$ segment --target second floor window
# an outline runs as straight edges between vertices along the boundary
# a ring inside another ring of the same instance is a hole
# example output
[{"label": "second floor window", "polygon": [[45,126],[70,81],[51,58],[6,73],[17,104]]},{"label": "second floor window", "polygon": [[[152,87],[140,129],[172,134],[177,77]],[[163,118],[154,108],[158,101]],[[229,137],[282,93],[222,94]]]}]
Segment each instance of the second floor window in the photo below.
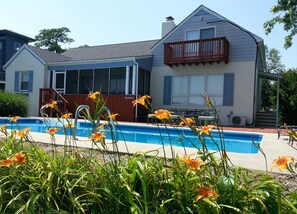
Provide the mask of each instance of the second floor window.
[{"label": "second floor window", "polygon": [[20,49],[21,45],[20,43],[15,42],[14,45],[14,50],[16,50],[16,51]]}]

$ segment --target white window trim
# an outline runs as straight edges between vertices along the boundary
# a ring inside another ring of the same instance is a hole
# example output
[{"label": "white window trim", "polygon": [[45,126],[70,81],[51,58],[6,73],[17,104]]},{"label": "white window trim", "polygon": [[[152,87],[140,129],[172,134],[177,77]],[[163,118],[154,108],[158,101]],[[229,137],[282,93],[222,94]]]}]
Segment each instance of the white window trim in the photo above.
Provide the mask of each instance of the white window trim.
[{"label": "white window trim", "polygon": [[206,29],[213,28],[214,30],[214,39],[216,36],[216,26],[204,26],[206,27],[197,28],[189,29],[185,30],[184,39],[184,40],[188,40],[186,39],[187,37],[187,32],[194,31],[198,31],[199,38],[200,40],[201,30]]},{"label": "white window trim", "polygon": [[[216,102],[216,105],[221,106],[223,105],[223,98],[224,94],[223,93],[223,88],[221,94],[208,94],[207,89],[208,85],[207,84],[209,75],[210,76],[219,76],[223,77],[223,80],[221,81],[224,81],[224,74],[208,74],[210,75],[204,74],[206,75],[181,75],[173,76],[172,87],[172,92],[171,96],[172,104],[177,105],[199,105],[201,104],[190,103],[189,97],[195,97],[199,96],[200,98],[201,94],[198,94],[200,95],[194,94],[190,94],[190,78],[194,76],[203,76],[205,77],[204,81],[204,94],[202,94],[203,95],[208,95],[211,99],[214,97],[221,97],[222,101],[222,103],[218,104]],[[174,78],[176,77],[187,77],[188,86],[187,89],[187,93],[183,95],[184,94],[174,94],[174,89],[173,91],[174,85]],[[173,97],[182,97],[185,96],[186,98],[186,103],[173,103]],[[206,105],[205,101],[202,102],[204,103],[200,106]],[[224,85],[223,86],[224,88]]]},{"label": "white window trim", "polygon": [[[19,91],[22,92],[28,92],[29,90],[29,80],[30,82],[29,77],[30,79],[29,75],[29,71],[20,71],[19,74]],[[22,84],[23,80],[22,82],[23,73],[24,74],[27,73],[28,77],[28,85],[27,89],[22,89]]]}]

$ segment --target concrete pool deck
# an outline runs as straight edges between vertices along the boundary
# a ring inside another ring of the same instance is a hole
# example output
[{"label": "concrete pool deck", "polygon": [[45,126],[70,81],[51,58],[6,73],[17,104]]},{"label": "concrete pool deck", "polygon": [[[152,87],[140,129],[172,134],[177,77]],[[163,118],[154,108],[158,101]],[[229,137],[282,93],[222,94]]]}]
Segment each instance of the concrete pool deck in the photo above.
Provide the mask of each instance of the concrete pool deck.
[{"label": "concrete pool deck", "polygon": [[[293,143],[294,147],[288,144],[288,137],[281,135],[279,139],[278,138],[277,130],[275,131],[271,131],[248,128],[248,129],[240,128],[242,129],[226,127],[223,131],[233,130],[231,131],[246,132],[250,132],[263,134],[263,142],[261,147],[265,154],[267,159],[267,167],[268,171],[271,171],[272,164],[273,160],[279,158],[277,157],[282,155],[287,156],[292,156],[297,161],[297,147],[296,142]],[[228,156],[234,165],[239,166],[245,168],[256,170],[266,170],[265,158],[261,153],[255,154],[246,154],[230,152],[227,152]],[[161,145],[140,143],[133,143],[129,142],[125,143],[120,141],[117,143],[119,152],[124,153],[128,153],[132,154],[138,152],[142,152],[147,153],[147,155],[164,157],[163,149]],[[51,139],[49,134],[43,133],[29,132],[35,142],[51,144]],[[71,143],[79,147],[88,148],[92,148],[92,142],[91,140],[85,137],[77,137],[76,141],[71,138]],[[185,149],[182,147],[174,147],[174,155],[179,155],[179,157],[183,157],[185,150],[187,154],[197,153],[197,149],[189,148]],[[64,145],[65,141],[65,136],[61,135],[55,135],[55,145]],[[172,152],[169,146],[165,146],[165,154],[167,158],[171,158]],[[107,139],[108,150],[113,151],[112,144],[109,144]],[[279,169],[274,169],[273,172],[279,172]],[[97,146],[93,146],[95,148]]]}]

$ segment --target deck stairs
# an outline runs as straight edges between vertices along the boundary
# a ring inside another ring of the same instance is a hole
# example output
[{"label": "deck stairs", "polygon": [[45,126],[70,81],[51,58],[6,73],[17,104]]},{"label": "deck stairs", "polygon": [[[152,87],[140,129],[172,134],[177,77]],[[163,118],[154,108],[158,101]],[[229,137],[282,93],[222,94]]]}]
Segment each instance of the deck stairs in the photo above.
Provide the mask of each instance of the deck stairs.
[{"label": "deck stairs", "polygon": [[68,102],[63,96],[63,95],[56,90],[52,88],[42,88],[41,90],[40,88],[39,106],[40,108],[45,105],[51,102],[52,100],[57,102],[58,111],[57,112],[52,110],[53,109],[48,109],[46,110],[46,114],[51,117],[55,117],[58,116],[57,113],[67,113],[67,106]]},{"label": "deck stairs", "polygon": [[255,126],[258,127],[276,128],[277,128],[277,124],[278,124],[276,120],[277,120],[277,113],[275,112],[257,112],[256,117],[256,122]]}]

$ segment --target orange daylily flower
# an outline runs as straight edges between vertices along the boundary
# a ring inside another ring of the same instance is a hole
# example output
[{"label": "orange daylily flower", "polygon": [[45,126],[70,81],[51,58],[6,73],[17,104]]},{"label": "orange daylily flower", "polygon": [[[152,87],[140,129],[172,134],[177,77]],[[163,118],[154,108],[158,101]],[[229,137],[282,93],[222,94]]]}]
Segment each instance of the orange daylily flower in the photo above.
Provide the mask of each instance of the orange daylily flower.
[{"label": "orange daylily flower", "polygon": [[58,109],[57,105],[57,101],[51,100],[50,103],[46,104],[46,108],[50,107],[50,108],[54,109]]},{"label": "orange daylily flower", "polygon": [[105,137],[104,133],[98,132],[96,132],[92,134],[89,138],[90,139],[97,141],[96,142],[100,141],[104,141]]},{"label": "orange daylily flower", "polygon": [[194,118],[190,118],[186,117],[187,118],[181,118],[181,120],[180,125],[184,125],[191,126],[196,124],[196,122]]},{"label": "orange daylily flower", "polygon": [[28,133],[29,135],[30,128],[26,128],[22,130],[19,130],[18,132],[18,136],[22,138],[24,138]]},{"label": "orange daylily flower", "polygon": [[92,99],[93,101],[97,100],[97,99],[100,94],[101,93],[97,91],[95,92],[91,92],[88,94],[88,98]]},{"label": "orange daylily flower", "polygon": [[273,163],[274,164],[275,164],[271,169],[275,168],[279,168],[281,172],[282,171],[285,171],[283,170],[288,169],[288,165],[293,162],[294,158],[290,156],[279,156],[279,158],[274,160]]},{"label": "orange daylily flower", "polygon": [[27,159],[26,155],[22,154],[24,153],[24,151],[20,151],[20,152],[15,154],[14,157],[10,158],[12,159],[14,163],[19,164],[19,165],[22,164],[26,163]]},{"label": "orange daylily flower", "polygon": [[54,133],[61,130],[58,128],[48,128],[50,129],[46,130],[46,133],[50,133],[48,134],[53,135],[56,134]]},{"label": "orange daylily flower", "polygon": [[61,117],[61,118],[68,119],[72,116],[72,113],[65,113],[67,114],[63,114]]},{"label": "orange daylily flower", "polygon": [[117,114],[112,114],[107,117],[111,119],[114,121],[116,121],[116,116],[119,116],[119,114],[115,113]]},{"label": "orange daylily flower", "polygon": [[161,120],[170,120],[171,116],[171,112],[167,110],[163,109],[159,109],[155,111],[155,114],[156,118],[160,119]]},{"label": "orange daylily flower", "polygon": [[7,160],[0,160],[0,166],[6,166],[8,167],[15,163],[19,165],[22,164],[26,163],[28,158],[22,153],[26,152],[23,150],[17,153],[12,157],[10,158],[5,159]]},{"label": "orange daylily flower", "polygon": [[202,186],[197,189],[198,193],[198,194],[195,198],[196,201],[200,200],[202,198],[210,198],[210,197],[214,198],[218,198],[220,196],[216,193],[211,191],[211,187]]},{"label": "orange daylily flower", "polygon": [[100,125],[97,129],[98,131],[98,129],[102,129],[105,130],[105,128],[107,125],[108,124],[104,124]]},{"label": "orange daylily flower", "polygon": [[14,116],[16,117],[11,117],[9,120],[12,122],[16,123],[19,118],[19,116]]},{"label": "orange daylily flower", "polygon": [[216,126],[212,125],[208,125],[206,126],[201,126],[200,129],[200,135],[204,134],[203,133],[207,135],[210,135],[210,131],[214,128],[216,128]]},{"label": "orange daylily flower", "polygon": [[185,155],[184,158],[180,158],[180,160],[184,162],[192,169],[197,170],[195,171],[200,171],[200,168],[201,166],[206,164],[206,162],[205,162],[200,159],[191,159],[191,156],[195,154],[191,154],[189,155]]},{"label": "orange daylily flower", "polygon": [[0,128],[2,132],[6,132],[6,129],[7,125],[2,125]]},{"label": "orange daylily flower", "polygon": [[145,95],[133,101],[132,102],[133,106],[136,106],[134,105],[139,104],[143,106],[147,109],[151,109],[151,97],[149,95]]},{"label": "orange daylily flower", "polygon": [[12,165],[13,163],[14,162],[10,159],[5,159],[7,160],[0,160],[0,166],[4,166],[8,167]]}]

